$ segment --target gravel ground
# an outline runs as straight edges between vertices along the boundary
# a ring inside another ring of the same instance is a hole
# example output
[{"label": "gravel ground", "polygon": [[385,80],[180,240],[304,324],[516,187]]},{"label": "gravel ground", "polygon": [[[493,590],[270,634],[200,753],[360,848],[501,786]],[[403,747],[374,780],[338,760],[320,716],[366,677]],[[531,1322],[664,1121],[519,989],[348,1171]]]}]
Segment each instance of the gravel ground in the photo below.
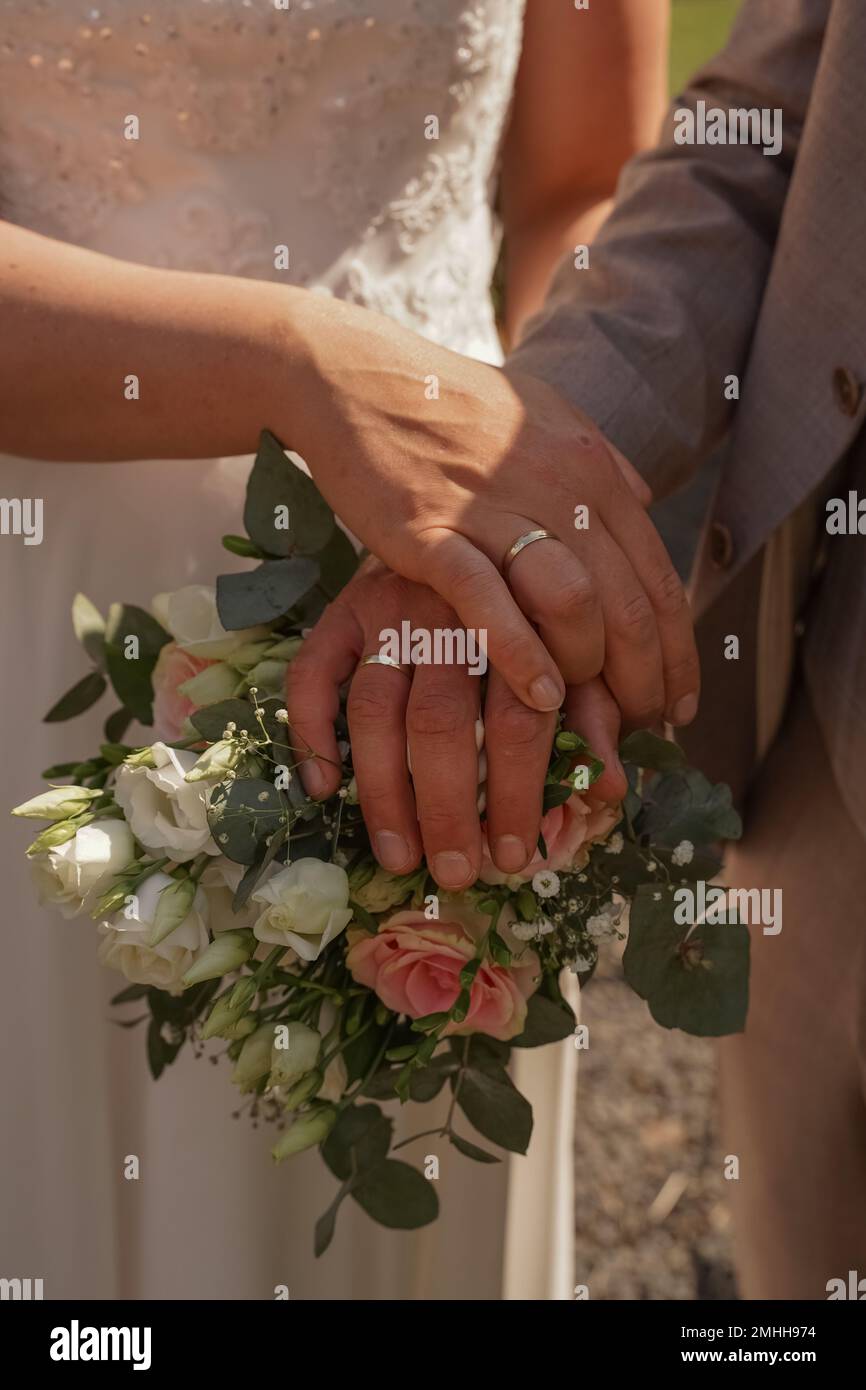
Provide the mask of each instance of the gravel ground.
[{"label": "gravel ground", "polygon": [[587,1285],[591,1300],[711,1300],[737,1297],[730,1252],[726,1182],[723,1176],[723,1155],[715,1130],[716,1063],[714,1043],[658,1027],[644,1004],[623,982],[618,957],[614,952],[603,959],[582,997],[582,1021],[589,1026],[588,1048],[579,1054],[578,1122],[575,1146],[577,1282]]}]

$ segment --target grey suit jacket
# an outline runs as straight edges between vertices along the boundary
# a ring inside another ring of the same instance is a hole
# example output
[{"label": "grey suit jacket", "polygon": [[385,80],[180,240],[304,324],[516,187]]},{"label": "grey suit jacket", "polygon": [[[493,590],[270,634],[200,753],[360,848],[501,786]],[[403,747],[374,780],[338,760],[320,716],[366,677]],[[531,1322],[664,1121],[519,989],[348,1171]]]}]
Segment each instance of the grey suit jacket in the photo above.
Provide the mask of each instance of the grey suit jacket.
[{"label": "grey suit jacket", "polygon": [[[722,747],[722,765],[709,768],[743,784],[777,725],[794,648],[791,634],[814,531],[808,509],[860,433],[866,410],[866,0],[745,0],[727,46],[673,102],[659,146],[625,167],[613,213],[592,248],[588,270],[562,265],[543,311],[509,361],[546,380],[589,414],[647,478],[657,496],[666,496],[696,472],[726,434],[730,436],[721,478],[696,561],[692,595],[704,637],[703,749],[705,764]],[[782,111],[783,143],[777,157],[748,144],[677,144],[677,111],[701,103],[708,108],[764,108]],[[746,636],[742,662],[721,663],[724,633]],[[739,378],[739,400],[726,399],[726,378]],[[857,676],[853,657],[850,671],[839,671],[841,685]],[[737,679],[751,688],[733,697]]]}]

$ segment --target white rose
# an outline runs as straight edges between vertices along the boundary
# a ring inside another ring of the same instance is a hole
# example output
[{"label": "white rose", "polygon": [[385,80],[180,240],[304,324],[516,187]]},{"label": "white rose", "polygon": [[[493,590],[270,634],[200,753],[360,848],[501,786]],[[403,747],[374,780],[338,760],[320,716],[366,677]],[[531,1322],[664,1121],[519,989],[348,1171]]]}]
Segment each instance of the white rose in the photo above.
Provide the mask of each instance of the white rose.
[{"label": "white rose", "polygon": [[[233,899],[244,873],[244,867],[221,856],[206,867],[200,878],[200,885],[205,894],[208,904],[208,923],[211,931],[214,935],[227,930],[252,929],[261,910],[250,899],[239,912],[233,910]],[[263,960],[270,948],[259,947],[255,957]],[[270,871],[266,871],[264,878],[270,877]],[[278,871],[279,864],[272,867]]]},{"label": "white rose", "polygon": [[154,853],[167,855],[176,862],[184,862],[203,852],[216,855],[219,851],[211,836],[207,820],[207,810],[210,788],[207,783],[186,783],[185,775],[196,763],[198,755],[186,750],[175,750],[158,741],[151,748],[154,767],[132,767],[122,763],[118,769],[114,788],[116,800],[123,810],[132,832],[141,844]]},{"label": "white rose", "polygon": [[259,941],[293,948],[303,960],[315,960],[325,947],[345,928],[352,917],[352,910],[348,907],[349,885],[347,874],[342,867],[313,858],[296,861],[276,874],[251,894],[254,901],[265,905],[254,926],[254,934]]},{"label": "white rose", "polygon": [[160,893],[176,881],[166,875],[158,872],[143,880],[127,908],[99,926],[102,936],[97,957],[102,964],[119,971],[131,982],[154,986],[172,994],[182,994],[181,978],[208,944],[207,924],[207,902],[203,892],[198,889],[189,913],[184,922],[153,948],[149,944]]},{"label": "white rose", "polygon": [[99,894],[107,889],[112,877],[127,867],[135,859],[135,847],[132,833],[124,821],[116,819],[101,819],[79,828],[74,837],[45,853],[36,855],[31,860],[31,868],[40,904],[57,906],[65,918],[73,918],[85,910],[90,910]]},{"label": "white rose", "polygon": [[157,594],[151,604],[154,615],[181,648],[200,657],[222,660],[243,645],[267,636],[270,630],[265,625],[228,632],[223,626],[218,615],[215,590],[207,585],[191,585],[174,592]]}]

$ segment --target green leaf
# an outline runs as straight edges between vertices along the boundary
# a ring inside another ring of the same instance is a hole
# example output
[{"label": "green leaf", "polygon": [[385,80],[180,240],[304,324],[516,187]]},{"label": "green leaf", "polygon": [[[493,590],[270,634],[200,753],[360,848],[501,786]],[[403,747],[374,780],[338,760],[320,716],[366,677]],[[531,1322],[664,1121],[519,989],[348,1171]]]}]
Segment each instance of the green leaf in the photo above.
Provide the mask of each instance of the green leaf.
[{"label": "green leaf", "polygon": [[288,806],[284,796],[271,782],[257,778],[244,778],[228,783],[221,783],[213,791],[208,809],[208,820],[214,840],[224,854],[235,863],[250,865],[255,863],[261,843],[268,840],[286,821]]},{"label": "green leaf", "polygon": [[572,1035],[574,1031],[575,1015],[567,1005],[562,1006],[538,993],[529,998],[526,1023],[523,1032],[510,1040],[512,1046],[525,1047],[536,1047],[560,1041]]},{"label": "green leaf", "polygon": [[670,772],[685,765],[685,756],[682,749],[674,743],[660,737],[648,730],[639,730],[629,735],[621,744],[619,750],[620,758],[637,766],[661,772]]},{"label": "green leaf", "polygon": [[121,991],[110,999],[110,1004],[113,1006],[119,1005],[146,997],[149,991],[149,986],[140,984],[134,984]]},{"label": "green leaf", "polygon": [[424,1178],[421,1173],[410,1165],[397,1160],[387,1159],[370,1170],[352,1187],[351,1195],[373,1220],[387,1227],[395,1229],[415,1229],[430,1223],[438,1217],[439,1203],[432,1182]]},{"label": "green leaf", "polygon": [[227,534],[222,537],[221,542],[224,548],[231,553],[245,558],[264,559],[265,555],[261,548],[242,535]]},{"label": "green leaf", "polygon": [[43,722],[61,722],[81,714],[91,707],[100,698],[107,688],[107,683],[103,675],[97,671],[92,671],[83,678],[55,703],[44,717]]},{"label": "green leaf", "polygon": [[246,870],[233,897],[233,911],[238,912],[245,906],[261,877],[276,857],[280,850],[287,841],[289,836],[288,828],[284,825],[280,825],[267,841],[260,841],[258,847],[259,851],[254,862]]},{"label": "green leaf", "polygon": [[742,821],[733,806],[730,788],[724,784],[712,785],[702,773],[694,769],[687,769],[661,778],[652,785],[637,823],[639,833],[648,834],[652,843],[671,848],[686,840],[697,846],[720,840],[737,840],[742,832]]},{"label": "green leaf", "polygon": [[685,925],[675,922],[675,889],[649,886],[640,889],[630,909],[629,939],[623,959],[625,980],[648,1004],[653,1018],[665,1028],[678,1028],[691,1035],[717,1037],[743,1030],[748,1007],[749,929],[740,923]]},{"label": "green leaf", "polygon": [[314,1236],[314,1253],[317,1258],[326,1251],[330,1244],[335,1233],[336,1221],[342,1197],[330,1206],[316,1222]]},{"label": "green leaf", "polygon": [[106,741],[113,743],[120,743],[134,717],[130,710],[120,708],[109,715],[104,724],[103,730]]},{"label": "green leaf", "polygon": [[569,800],[574,790],[572,786],[559,783],[549,783],[544,785],[543,794],[543,813],[562,805]]},{"label": "green leaf", "polygon": [[330,599],[335,598],[353,576],[359,566],[359,557],[346,534],[339,526],[335,525],[331,536],[324,548],[317,555],[320,567],[320,583]]},{"label": "green leaf", "polygon": [[465,1156],[478,1162],[489,1164],[502,1162],[500,1158],[452,1132],[449,1135],[450,1141],[455,1148]]},{"label": "green leaf", "polygon": [[319,576],[318,561],[308,557],[299,556],[292,559],[269,560],[250,571],[218,576],[216,589],[218,614],[223,625],[229,631],[245,628],[272,621],[282,616],[316,583]]},{"label": "green leaf", "polygon": [[393,1123],[375,1104],[351,1106],[342,1112],[322,1147],[322,1155],[331,1172],[342,1181],[347,1181],[354,1175],[363,1173],[381,1162],[387,1154],[390,1147]]},{"label": "green leaf", "polygon": [[101,759],[91,759],[86,761],[76,762],[58,763],[46,769],[41,773],[41,777],[49,780],[68,777],[74,777],[78,783],[84,778],[102,770],[104,765]]},{"label": "green leaf", "polygon": [[[268,431],[262,431],[258,452],[248,482],[244,514],[244,522],[248,536],[268,554],[285,557],[292,553],[311,555],[318,553],[330,539],[335,524],[332,511],[319,492],[313,480],[289,459],[277,439]],[[277,529],[275,525],[276,508],[288,507],[289,529]]]},{"label": "green leaf", "polygon": [[[134,605],[111,604],[106,630],[106,661],[108,674],[115,692],[122,704],[136,719],[145,724],[152,724],[152,674],[160,650],[170,640],[170,635],[148,612]],[[126,655],[133,650],[128,641],[131,637],[136,639],[137,655]]]},{"label": "green leaf", "polygon": [[530,1104],[517,1090],[504,1068],[491,1065],[482,1070],[471,1064],[463,1074],[457,1094],[457,1103],[477,1131],[492,1142],[512,1152],[526,1153],[532,1130],[532,1110]]},{"label": "green leaf", "polygon": [[228,723],[234,722],[238,731],[243,731],[255,735],[260,735],[261,731],[254,708],[248,701],[237,699],[228,699],[206,706],[194,712],[190,717],[190,721],[207,742],[216,742],[222,739]]},{"label": "green leaf", "polygon": [[72,622],[76,638],[83,646],[88,655],[95,664],[101,667],[104,663],[105,647],[105,621],[97,608],[83,593],[77,593],[73,601],[72,608]]}]

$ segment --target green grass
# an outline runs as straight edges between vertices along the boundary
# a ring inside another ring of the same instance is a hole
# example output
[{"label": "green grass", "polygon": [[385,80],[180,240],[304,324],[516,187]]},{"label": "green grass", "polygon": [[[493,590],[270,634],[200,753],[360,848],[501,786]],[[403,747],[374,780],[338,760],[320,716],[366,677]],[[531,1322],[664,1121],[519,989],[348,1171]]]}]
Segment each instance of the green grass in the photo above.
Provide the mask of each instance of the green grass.
[{"label": "green grass", "polygon": [[672,94],[681,90],[685,82],[706,60],[723,47],[733,19],[742,0],[674,0],[671,49],[671,64],[670,81]]}]

